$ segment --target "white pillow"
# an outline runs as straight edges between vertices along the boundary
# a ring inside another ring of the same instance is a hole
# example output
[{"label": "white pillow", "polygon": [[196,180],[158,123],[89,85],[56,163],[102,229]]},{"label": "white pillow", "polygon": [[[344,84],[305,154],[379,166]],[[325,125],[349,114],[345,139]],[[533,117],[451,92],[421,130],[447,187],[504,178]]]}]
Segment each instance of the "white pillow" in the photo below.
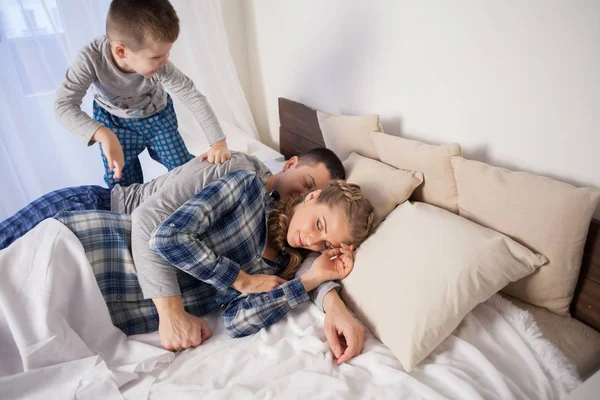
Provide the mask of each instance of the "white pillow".
[{"label": "white pillow", "polygon": [[437,207],[422,203],[412,203],[407,201],[397,207],[368,239],[357,250],[354,270],[343,282],[342,297],[372,331],[394,354],[408,372],[424,359],[456,328],[467,313],[508,284],[532,273],[547,261],[545,256],[536,254],[504,235]]},{"label": "white pillow", "polygon": [[406,139],[379,132],[372,132],[371,138],[378,154],[378,159],[397,168],[422,172],[424,176],[424,183],[413,193],[413,200],[425,202],[458,214],[458,199],[456,183],[450,157],[462,154],[460,146],[455,143],[451,143],[439,145],[432,145],[414,140]]},{"label": "white pillow", "polygon": [[349,156],[351,152],[356,152],[366,157],[377,159],[377,152],[369,136],[371,132],[380,130],[379,115],[354,116],[330,114],[322,111],[317,110],[317,117],[326,147],[335,152],[342,161]]},{"label": "white pillow", "polygon": [[416,188],[423,182],[423,176],[421,172],[410,171],[397,169],[381,162],[365,157],[353,152],[343,163],[346,173],[346,180],[350,183],[358,184],[361,188],[362,193],[370,202],[374,208],[374,228],[398,205],[402,203],[408,199]]},{"label": "white pillow", "polygon": [[560,315],[569,315],[569,309],[579,276],[583,253],[590,223],[595,209],[600,199],[600,190],[589,188],[578,188],[563,182],[530,173],[513,171],[458,157],[453,157],[452,161],[458,186],[460,215],[477,223],[508,235],[519,242],[546,255],[549,260],[548,265],[531,275],[506,287],[504,292],[531,304],[545,308]]}]

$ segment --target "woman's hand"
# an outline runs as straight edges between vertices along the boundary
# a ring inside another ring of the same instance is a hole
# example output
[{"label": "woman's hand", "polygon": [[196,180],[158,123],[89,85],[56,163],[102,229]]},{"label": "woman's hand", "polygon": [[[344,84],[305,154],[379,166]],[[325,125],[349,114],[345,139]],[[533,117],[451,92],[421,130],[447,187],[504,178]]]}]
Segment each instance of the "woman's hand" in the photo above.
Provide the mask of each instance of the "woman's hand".
[{"label": "woman's hand", "polygon": [[259,274],[250,275],[241,270],[239,275],[232,285],[232,287],[242,293],[257,293],[268,292],[287,281],[275,275]]},{"label": "woman's hand", "polygon": [[[333,280],[340,280],[346,278],[350,273],[354,266],[354,246],[342,244],[342,248],[336,248],[324,252],[316,259],[311,267],[300,279],[305,287],[306,291],[310,291],[317,287],[323,282]],[[334,256],[335,259],[331,260]]]},{"label": "woman's hand", "polygon": [[[354,266],[354,245],[349,246],[343,243],[342,242],[342,247],[329,250],[319,256],[311,268],[315,270],[322,282],[333,280],[340,280],[346,278],[352,270]],[[333,260],[330,259],[334,257],[338,257]]]}]

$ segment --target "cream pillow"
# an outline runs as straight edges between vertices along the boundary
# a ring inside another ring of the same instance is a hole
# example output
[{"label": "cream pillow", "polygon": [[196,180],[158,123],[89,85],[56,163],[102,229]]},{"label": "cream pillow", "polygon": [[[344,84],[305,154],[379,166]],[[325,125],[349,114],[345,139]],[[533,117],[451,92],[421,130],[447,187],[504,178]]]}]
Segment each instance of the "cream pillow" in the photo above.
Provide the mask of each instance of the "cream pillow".
[{"label": "cream pillow", "polygon": [[379,132],[372,132],[371,138],[376,149],[380,160],[397,168],[422,172],[424,176],[424,183],[414,193],[412,199],[428,203],[445,209],[458,214],[458,204],[456,184],[450,158],[462,154],[460,146],[456,144],[431,145],[414,140],[405,139]]},{"label": "cream pillow", "polygon": [[492,229],[503,233],[534,250],[542,253],[548,257],[549,263],[534,274],[508,286],[504,292],[524,301],[547,309],[561,315],[569,315],[569,308],[578,278],[581,264],[583,251],[592,215],[600,198],[600,191],[589,188],[580,188],[549,178],[523,172],[515,172],[455,156],[452,161],[458,186],[460,215]]},{"label": "cream pillow", "polygon": [[336,115],[317,110],[317,117],[323,136],[326,147],[335,152],[342,161],[349,156],[351,152],[357,152],[366,157],[377,159],[377,152],[374,147],[369,136],[372,131],[379,131],[381,128],[378,115],[355,116],[343,115]]},{"label": "cream pillow", "polygon": [[542,255],[536,254],[506,236],[437,207],[423,203],[405,202],[397,207],[378,228],[357,250],[354,271],[343,281],[342,298],[368,327],[394,354],[408,372],[424,359],[456,328],[467,313],[501,289],[509,282],[517,280],[531,273],[548,260]]},{"label": "cream pillow", "polygon": [[353,152],[343,163],[346,173],[347,182],[359,184],[365,197],[370,201],[374,208],[374,227],[378,225],[397,205],[402,203],[408,199],[413,192],[423,181],[423,175],[419,172],[397,169],[378,161],[367,158]]}]

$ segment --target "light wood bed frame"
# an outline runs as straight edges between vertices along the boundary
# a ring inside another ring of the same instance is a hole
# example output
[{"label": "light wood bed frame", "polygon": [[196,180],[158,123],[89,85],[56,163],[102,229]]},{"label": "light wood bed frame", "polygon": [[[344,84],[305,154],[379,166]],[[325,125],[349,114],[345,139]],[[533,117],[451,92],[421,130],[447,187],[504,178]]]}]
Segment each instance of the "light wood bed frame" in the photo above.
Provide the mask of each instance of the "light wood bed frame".
[{"label": "light wood bed frame", "polygon": [[[587,241],[585,246],[580,275],[570,310],[573,317],[600,331],[600,221],[593,220],[590,225]],[[323,136],[318,123],[316,111],[300,103],[283,98],[279,98],[280,136],[280,151],[286,159],[317,147],[325,147]]]}]

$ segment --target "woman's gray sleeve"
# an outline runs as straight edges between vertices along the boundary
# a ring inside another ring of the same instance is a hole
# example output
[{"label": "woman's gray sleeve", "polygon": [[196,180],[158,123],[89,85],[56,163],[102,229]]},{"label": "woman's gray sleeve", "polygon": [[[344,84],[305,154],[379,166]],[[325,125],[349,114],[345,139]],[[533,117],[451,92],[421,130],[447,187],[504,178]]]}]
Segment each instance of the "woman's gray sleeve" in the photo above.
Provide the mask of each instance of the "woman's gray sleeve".
[{"label": "woman's gray sleeve", "polygon": [[[312,302],[322,311],[324,311],[323,307],[323,303],[325,295],[330,291],[334,289],[339,292],[342,286],[336,281],[326,281],[313,290],[309,292],[309,296]],[[295,277],[298,278],[311,268],[313,263],[320,254],[315,252],[308,255],[303,261],[299,269],[296,273]]]}]

